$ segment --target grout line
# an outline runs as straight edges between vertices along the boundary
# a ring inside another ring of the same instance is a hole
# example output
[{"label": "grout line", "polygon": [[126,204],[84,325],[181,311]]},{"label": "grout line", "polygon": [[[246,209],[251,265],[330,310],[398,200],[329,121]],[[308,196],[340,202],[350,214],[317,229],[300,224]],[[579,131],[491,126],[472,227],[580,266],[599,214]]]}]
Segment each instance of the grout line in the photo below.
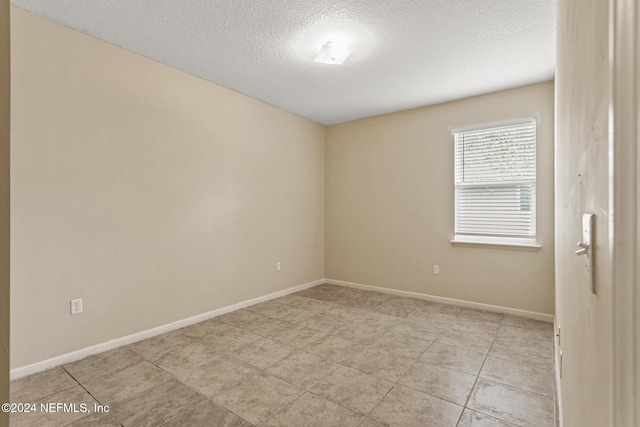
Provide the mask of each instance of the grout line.
[{"label": "grout line", "polygon": [[476,376],[476,379],[466,400],[463,408],[467,408],[468,403],[480,377],[480,375],[493,346],[495,341],[495,337],[494,337],[490,346],[486,354],[485,355],[483,362]]},{"label": "grout line", "polygon": [[[230,409],[214,401],[213,398],[202,392],[191,385],[183,381],[178,377],[157,364],[149,359],[144,359],[173,378],[173,380],[192,390],[197,394],[202,396],[210,402],[215,405],[225,409],[252,425],[254,425]],[[168,423],[173,419],[187,412],[187,409],[185,411],[175,415],[166,421],[163,425]],[[236,384],[228,388],[230,389],[240,384]],[[254,376],[253,374],[248,377]],[[169,353],[165,352],[164,354]],[[168,380],[167,382],[172,381]],[[224,391],[229,390],[225,389]],[[219,355],[223,356],[222,354]]]},{"label": "grout line", "polygon": [[373,407],[366,416],[369,418],[374,419],[370,417],[369,416],[380,404],[391,392],[391,391],[395,389],[397,385],[399,384],[395,383],[394,384],[382,397]]},{"label": "grout line", "polygon": [[495,341],[495,336],[485,356],[482,364],[479,370],[473,385],[470,390],[468,395],[463,406],[463,410],[460,415],[457,423],[456,426],[459,424],[462,419],[462,416],[466,408],[467,410],[468,408],[468,404],[471,397],[476,387],[478,380],[486,362],[486,361]]},{"label": "grout line", "polygon": [[553,398],[553,392],[551,395],[547,395],[532,391],[515,386],[514,385],[492,379],[483,377],[478,377],[483,380],[511,388],[515,389],[522,392],[536,395],[542,397],[546,399],[551,398]]},{"label": "grout line", "polygon": [[448,399],[425,391],[420,390],[405,384],[397,383],[398,386],[417,392],[421,394],[427,395],[429,396],[457,406],[463,409],[464,411],[465,407],[465,406]]},{"label": "grout line", "polygon": [[[295,386],[302,389],[302,393],[297,397],[293,400],[268,417],[263,421],[262,420],[261,424],[266,422],[285,410],[286,408],[290,407],[293,403],[297,401],[308,392],[306,389],[299,387]],[[280,379],[281,380],[287,382],[287,381]],[[289,384],[294,385],[290,383],[289,383]]]},{"label": "grout line", "polygon": [[[76,381],[79,386],[88,394],[99,404],[102,406],[106,406],[106,404],[104,404],[85,387],[78,379],[74,376],[63,366],[61,366],[62,369],[75,381]],[[124,425],[109,412],[107,415],[121,426],[123,426]],[[107,375],[105,375],[95,378],[96,379],[101,378]],[[79,419],[80,420],[91,414],[87,414],[86,416]]]},{"label": "grout line", "polygon": [[470,411],[478,413],[493,420],[495,420],[501,423],[501,424],[505,424],[509,427],[522,427],[524,426],[518,424],[514,424],[501,418],[496,417],[495,415],[489,414],[486,413],[481,410],[474,409],[468,408],[464,408]]}]

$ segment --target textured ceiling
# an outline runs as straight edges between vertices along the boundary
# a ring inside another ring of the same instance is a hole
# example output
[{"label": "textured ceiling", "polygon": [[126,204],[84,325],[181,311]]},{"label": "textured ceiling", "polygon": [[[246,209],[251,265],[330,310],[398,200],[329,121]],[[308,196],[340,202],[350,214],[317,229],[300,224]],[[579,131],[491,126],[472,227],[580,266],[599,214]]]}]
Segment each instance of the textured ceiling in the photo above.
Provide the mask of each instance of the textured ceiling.
[{"label": "textured ceiling", "polygon": [[[13,0],[12,4],[90,35],[325,125],[428,105],[552,79],[555,71],[556,0],[205,0]],[[326,41],[344,40],[355,50],[342,66],[313,63],[313,59]]]}]

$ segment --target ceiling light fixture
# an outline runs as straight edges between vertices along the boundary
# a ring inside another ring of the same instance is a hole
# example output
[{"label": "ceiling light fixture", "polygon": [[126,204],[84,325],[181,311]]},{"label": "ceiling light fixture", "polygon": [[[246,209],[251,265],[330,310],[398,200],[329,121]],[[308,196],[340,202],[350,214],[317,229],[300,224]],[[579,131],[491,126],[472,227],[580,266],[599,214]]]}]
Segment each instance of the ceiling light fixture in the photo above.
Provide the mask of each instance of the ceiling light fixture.
[{"label": "ceiling light fixture", "polygon": [[344,46],[340,46],[331,41],[327,41],[322,47],[320,51],[314,60],[314,62],[326,64],[331,64],[338,65],[343,64],[352,52],[352,50]]}]

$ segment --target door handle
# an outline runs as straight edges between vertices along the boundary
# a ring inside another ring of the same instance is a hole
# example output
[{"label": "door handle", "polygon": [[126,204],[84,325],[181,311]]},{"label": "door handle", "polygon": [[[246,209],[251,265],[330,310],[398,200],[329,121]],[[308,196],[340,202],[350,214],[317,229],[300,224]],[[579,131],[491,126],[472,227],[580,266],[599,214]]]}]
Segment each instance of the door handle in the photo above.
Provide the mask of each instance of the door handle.
[{"label": "door handle", "polygon": [[576,255],[581,256],[579,255],[584,255],[588,254],[590,247],[590,245],[582,242],[578,242],[577,245],[577,246],[581,248],[579,249],[576,251],[575,250]]}]

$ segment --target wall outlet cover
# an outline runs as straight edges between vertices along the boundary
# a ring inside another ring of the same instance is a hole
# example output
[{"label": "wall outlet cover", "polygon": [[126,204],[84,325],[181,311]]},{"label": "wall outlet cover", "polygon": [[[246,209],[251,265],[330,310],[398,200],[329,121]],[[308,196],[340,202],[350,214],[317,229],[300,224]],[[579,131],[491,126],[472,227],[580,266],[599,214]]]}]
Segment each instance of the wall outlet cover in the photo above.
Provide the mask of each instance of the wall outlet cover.
[{"label": "wall outlet cover", "polygon": [[83,312],[83,303],[82,299],[75,299],[70,301],[70,307],[71,315],[79,314]]}]

